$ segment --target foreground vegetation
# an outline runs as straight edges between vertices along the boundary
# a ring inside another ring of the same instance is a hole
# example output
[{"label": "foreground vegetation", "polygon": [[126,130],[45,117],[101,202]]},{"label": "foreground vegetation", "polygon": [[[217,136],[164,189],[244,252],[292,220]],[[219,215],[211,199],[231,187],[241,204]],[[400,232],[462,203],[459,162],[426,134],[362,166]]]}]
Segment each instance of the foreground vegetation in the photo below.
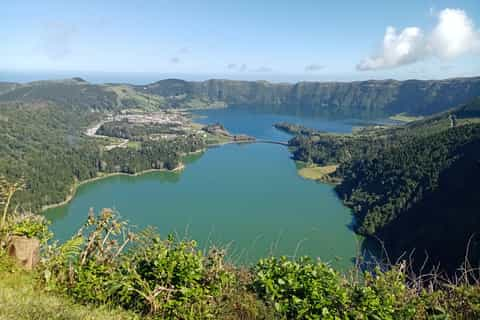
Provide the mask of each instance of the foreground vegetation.
[{"label": "foreground vegetation", "polygon": [[[44,244],[41,263],[31,274],[21,270],[0,250],[0,319],[133,319],[137,318],[158,319],[477,319],[480,315],[480,285],[477,281],[478,271],[465,269],[455,281],[450,281],[438,274],[413,275],[406,262],[400,262],[387,268],[378,266],[362,270],[359,263],[350,273],[340,274],[327,264],[304,257],[296,260],[272,257],[262,259],[252,267],[233,266],[224,259],[225,253],[221,248],[210,248],[207,253],[197,249],[195,241],[174,239],[173,235],[163,238],[151,229],[135,233],[111,210],[105,209],[98,215],[91,212],[81,230],[63,245],[45,242],[52,234],[30,232],[41,239]],[[2,240],[14,234],[27,236],[28,230],[38,230],[39,225],[47,226],[44,220],[24,221],[22,232],[12,231],[18,222],[17,220],[2,227]]]},{"label": "foreground vegetation", "polygon": [[68,319],[77,320],[83,320],[87,319],[96,320],[123,320],[140,319],[140,316],[133,314],[135,313],[125,311],[119,308],[113,309],[105,306],[94,308],[76,303],[67,296],[48,291],[40,285],[37,274],[24,271],[15,265],[13,261],[2,252],[0,256],[0,319],[11,320],[22,320],[26,319],[37,320],[64,320]]}]

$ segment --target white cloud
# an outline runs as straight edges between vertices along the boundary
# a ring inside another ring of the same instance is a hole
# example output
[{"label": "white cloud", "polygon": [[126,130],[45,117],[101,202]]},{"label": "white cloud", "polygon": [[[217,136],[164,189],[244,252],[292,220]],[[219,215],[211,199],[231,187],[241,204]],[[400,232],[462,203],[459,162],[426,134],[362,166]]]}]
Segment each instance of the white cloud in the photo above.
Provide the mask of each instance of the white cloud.
[{"label": "white cloud", "polygon": [[249,72],[264,73],[268,73],[273,71],[273,69],[267,66],[261,66],[257,68],[253,69],[248,67],[247,64],[241,64],[231,63],[226,65],[226,68],[231,71],[236,72]]},{"label": "white cloud", "polygon": [[439,67],[441,68],[440,69],[443,71],[449,71],[455,68],[453,67],[455,66],[449,65],[443,65]]},{"label": "white cloud", "polygon": [[436,56],[442,59],[453,58],[466,53],[478,50],[480,41],[480,32],[475,30],[473,21],[466,15],[465,11],[458,9],[444,9],[438,15],[438,23],[429,35],[425,36],[421,29],[417,27],[408,27],[397,33],[396,29],[392,27],[388,27],[384,36],[383,45],[379,53],[370,57],[363,59],[357,66],[357,70],[371,70],[397,67],[403,65],[410,64],[429,57]]},{"label": "white cloud", "polygon": [[381,53],[375,56],[364,59],[357,65],[357,69],[362,70],[367,70],[393,67],[414,62],[421,58],[425,55],[425,41],[423,33],[419,28],[413,27],[406,28],[399,33],[397,33],[396,29],[390,26],[388,27],[384,36]]},{"label": "white cloud", "polygon": [[308,72],[312,72],[319,71],[325,68],[324,67],[323,65],[315,64],[311,64],[306,66],[305,67],[305,71]]},{"label": "white cloud", "polygon": [[468,52],[474,51],[478,49],[480,38],[480,32],[475,30],[473,21],[466,15],[465,11],[457,9],[445,9],[439,13],[439,21],[432,33],[430,41],[431,50],[436,55],[442,58],[452,58]]},{"label": "white cloud", "polygon": [[177,54],[170,58],[170,63],[174,64],[178,64],[182,63],[184,55],[190,53],[190,49],[187,47],[183,47],[177,50]]},{"label": "white cloud", "polygon": [[248,68],[246,64],[241,64],[231,63],[226,66],[228,70],[239,72],[243,72],[247,71]]},{"label": "white cloud", "polygon": [[270,67],[264,66],[262,66],[260,67],[251,71],[256,72],[262,72],[260,73],[267,72],[271,72],[273,71]]},{"label": "white cloud", "polygon": [[186,47],[183,47],[181,48],[177,51],[179,55],[180,54],[186,54],[190,53],[190,48]]}]

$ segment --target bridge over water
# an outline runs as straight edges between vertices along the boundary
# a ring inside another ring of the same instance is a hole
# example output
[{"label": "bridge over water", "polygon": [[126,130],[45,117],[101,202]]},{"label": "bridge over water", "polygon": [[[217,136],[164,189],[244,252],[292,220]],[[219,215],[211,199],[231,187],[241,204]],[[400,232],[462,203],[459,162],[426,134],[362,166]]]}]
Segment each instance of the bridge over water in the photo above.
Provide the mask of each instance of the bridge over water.
[{"label": "bridge over water", "polygon": [[256,141],[252,141],[252,143],[261,143],[276,144],[286,146],[288,146],[288,142],[280,141],[270,140],[258,139],[254,140]]},{"label": "bridge over water", "polygon": [[227,143],[248,144],[258,143],[275,144],[284,146],[288,146],[288,142],[283,141],[279,141],[264,139],[254,139],[250,140],[234,140]]}]

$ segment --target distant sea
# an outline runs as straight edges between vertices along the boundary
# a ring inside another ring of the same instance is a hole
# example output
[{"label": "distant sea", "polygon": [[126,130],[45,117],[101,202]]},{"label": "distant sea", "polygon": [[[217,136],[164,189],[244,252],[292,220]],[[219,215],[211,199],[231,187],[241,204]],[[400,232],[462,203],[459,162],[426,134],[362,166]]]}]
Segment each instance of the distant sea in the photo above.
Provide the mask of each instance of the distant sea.
[{"label": "distant sea", "polygon": [[174,78],[192,81],[201,81],[209,79],[224,79],[253,81],[260,80],[264,80],[275,83],[284,82],[293,83],[301,81],[340,81],[367,80],[364,76],[360,77],[353,74],[338,75],[318,74],[288,74],[266,73],[251,73],[247,72],[243,73],[198,73],[194,74],[182,73],[140,72],[105,72],[83,71],[32,71],[0,70],[0,81],[23,83],[41,80],[53,80],[66,79],[76,77],[80,77],[89,82],[97,84],[106,83],[126,83],[140,85],[152,83],[163,79]]},{"label": "distant sea", "polygon": [[56,72],[36,71],[4,71],[0,70],[0,81],[9,82],[25,83],[33,81],[44,80],[53,80],[66,79],[75,77],[79,77],[91,83],[99,84],[104,83],[126,83],[140,85],[155,82],[162,79],[175,78],[193,81],[199,81],[211,78],[217,78],[221,76],[217,75],[188,74],[158,73],[146,73],[140,72],[136,73],[112,72],[104,72],[60,71]]}]

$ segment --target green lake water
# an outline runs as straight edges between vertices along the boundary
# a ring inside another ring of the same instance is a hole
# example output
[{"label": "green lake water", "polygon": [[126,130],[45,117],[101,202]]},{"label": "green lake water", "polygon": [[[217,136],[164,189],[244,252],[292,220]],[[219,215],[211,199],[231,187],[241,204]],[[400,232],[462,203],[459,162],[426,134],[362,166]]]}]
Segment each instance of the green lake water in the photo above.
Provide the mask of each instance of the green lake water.
[{"label": "green lake water", "polygon": [[[340,268],[348,267],[357,250],[357,236],[349,229],[352,219],[350,210],[343,206],[331,186],[303,179],[297,175],[295,164],[286,147],[272,144],[250,144],[246,145],[227,145],[209,149],[204,154],[188,157],[185,170],[179,173],[163,172],[154,172],[135,177],[125,176],[115,176],[82,185],[73,200],[67,205],[49,210],[46,214],[52,221],[52,229],[59,240],[67,240],[85,221],[89,209],[114,208],[138,230],[152,224],[165,237],[170,233],[196,240],[201,248],[216,245],[227,246],[230,259],[238,263],[251,263],[268,254],[294,256],[307,255],[327,261]],[[279,121],[289,121],[340,132],[351,130],[351,125],[346,122],[333,122],[328,120],[275,115],[255,115],[245,110],[215,110],[199,112],[203,117],[198,121],[207,122],[221,121],[232,132],[249,134],[261,138],[286,141],[289,136],[273,128],[272,123]]]}]

